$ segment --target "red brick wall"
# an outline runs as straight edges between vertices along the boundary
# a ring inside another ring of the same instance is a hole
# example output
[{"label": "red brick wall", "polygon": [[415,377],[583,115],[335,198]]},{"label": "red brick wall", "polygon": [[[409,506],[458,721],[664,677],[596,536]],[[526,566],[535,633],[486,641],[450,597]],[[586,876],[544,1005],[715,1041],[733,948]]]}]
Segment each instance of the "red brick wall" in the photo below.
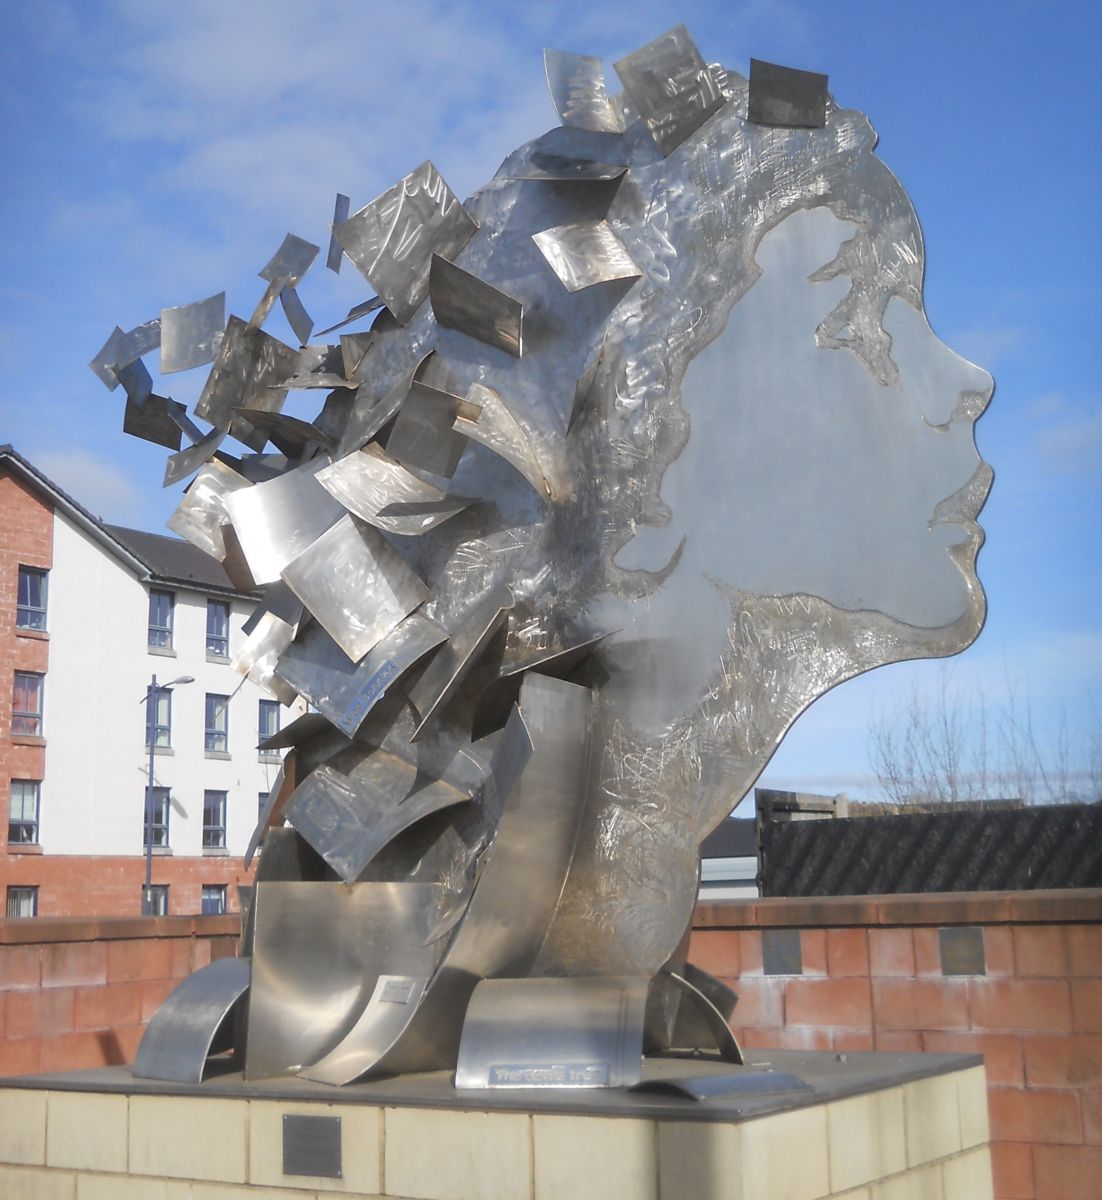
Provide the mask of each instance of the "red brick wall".
[{"label": "red brick wall", "polygon": [[51,919],[0,921],[0,1076],[87,1068],[132,1062],[145,1026],[158,1005],[180,980],[213,959],[237,953],[239,917],[219,917],[108,919],[100,921]]},{"label": "red brick wall", "polygon": [[[997,1198],[1003,1200],[1092,1200],[1102,1194],[1102,890],[731,901],[697,908],[690,960],[729,983],[741,995],[731,1023],[745,1048],[979,1052],[985,1057]],[[962,926],[981,929],[985,961],[984,975],[943,975],[938,930]],[[762,933],[772,929],[799,930],[803,972],[798,975],[765,975]]]},{"label": "red brick wall", "polygon": [[43,779],[45,763],[44,741],[39,738],[13,737],[11,730],[13,671],[20,670],[46,673],[48,663],[49,635],[35,631],[16,631],[17,582],[19,565],[50,569],[52,565],[53,535],[53,510],[21,482],[0,468],[0,874],[7,851],[7,834],[11,778]]},{"label": "red brick wall", "polygon": [[[38,917],[140,916],[142,888],[145,880],[145,858],[140,856],[103,857],[12,853],[6,860],[0,857],[0,885],[33,885],[38,887]],[[252,883],[256,862],[246,871],[239,856],[153,856],[152,883],[169,885],[169,915],[194,915],[201,911],[201,885],[225,885],[228,911],[238,911],[237,885]]]}]

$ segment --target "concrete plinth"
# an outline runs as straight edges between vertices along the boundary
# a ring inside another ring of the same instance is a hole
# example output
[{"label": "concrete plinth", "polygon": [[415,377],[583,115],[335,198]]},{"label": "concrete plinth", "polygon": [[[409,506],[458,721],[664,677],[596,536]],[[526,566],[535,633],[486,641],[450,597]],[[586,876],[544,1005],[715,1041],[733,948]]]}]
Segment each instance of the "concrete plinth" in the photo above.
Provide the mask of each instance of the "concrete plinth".
[{"label": "concrete plinth", "polygon": [[406,1077],[336,1089],[292,1079],[245,1084],[237,1074],[223,1074],[194,1087],[137,1080],[124,1067],[0,1081],[0,1195],[12,1200],[201,1200],[323,1198],[331,1194],[410,1200],[827,1200],[990,1200],[992,1192],[984,1070],[980,1059],[963,1055],[821,1054],[757,1051],[746,1069],[692,1060],[648,1061],[645,1079],[772,1069],[794,1073],[813,1089],[779,1095],[738,1095],[697,1102],[638,1090],[456,1092],[446,1074]]}]

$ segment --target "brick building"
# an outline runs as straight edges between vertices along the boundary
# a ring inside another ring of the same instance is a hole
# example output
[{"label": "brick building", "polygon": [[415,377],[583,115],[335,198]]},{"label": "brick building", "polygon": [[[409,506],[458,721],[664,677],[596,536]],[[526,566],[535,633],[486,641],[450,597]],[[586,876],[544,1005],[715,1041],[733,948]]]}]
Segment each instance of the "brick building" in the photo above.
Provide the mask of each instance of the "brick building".
[{"label": "brick building", "polygon": [[[288,719],[287,709],[234,672],[230,661],[244,639],[242,626],[255,606],[255,597],[236,591],[219,563],[180,539],[109,526],[96,518],[7,445],[0,448],[0,811],[0,883],[8,916],[138,915],[146,907],[163,915],[235,910],[238,886],[249,882],[240,860],[256,822],[258,809],[279,769],[279,754],[258,752],[257,743]],[[147,838],[152,847],[152,891],[144,895]],[[150,742],[153,750],[154,788],[146,796]]]}]

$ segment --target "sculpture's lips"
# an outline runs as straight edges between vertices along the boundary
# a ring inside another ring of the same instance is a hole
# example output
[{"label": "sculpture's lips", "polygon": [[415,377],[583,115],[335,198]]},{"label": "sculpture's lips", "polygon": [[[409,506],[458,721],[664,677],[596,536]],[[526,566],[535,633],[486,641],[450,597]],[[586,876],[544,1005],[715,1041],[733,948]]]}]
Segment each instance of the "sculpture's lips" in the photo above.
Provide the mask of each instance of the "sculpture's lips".
[{"label": "sculpture's lips", "polygon": [[966,483],[956,491],[939,502],[927,524],[931,530],[939,526],[954,525],[961,527],[970,537],[983,536],[983,531],[977,520],[989,494],[995,474],[989,464],[981,460]]}]

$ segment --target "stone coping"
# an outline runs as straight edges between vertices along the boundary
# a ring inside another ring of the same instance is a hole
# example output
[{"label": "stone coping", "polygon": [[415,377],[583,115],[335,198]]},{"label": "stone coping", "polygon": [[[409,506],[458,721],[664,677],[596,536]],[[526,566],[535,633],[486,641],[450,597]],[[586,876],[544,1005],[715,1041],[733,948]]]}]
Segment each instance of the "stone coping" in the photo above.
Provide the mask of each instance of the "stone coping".
[{"label": "stone coping", "polygon": [[644,1082],[703,1075],[756,1073],[770,1068],[794,1074],[813,1086],[812,1090],[772,1095],[745,1095],[696,1101],[650,1092],[608,1088],[455,1090],[450,1072],[432,1072],[335,1087],[291,1077],[245,1082],[238,1071],[224,1071],[194,1085],[135,1078],[125,1066],[0,1079],[0,1088],[113,1094],[203,1097],[249,1101],[269,1100],[483,1112],[495,1111],[735,1123],[874,1092],[984,1065],[981,1055],[948,1053],[824,1052],[757,1050],[748,1052],[746,1066],[740,1067],[698,1057],[645,1059]]},{"label": "stone coping", "polygon": [[207,937],[216,936],[240,936],[241,914],[151,917],[45,917],[0,920],[0,945],[17,945],[138,939]]},{"label": "stone coping", "polygon": [[1000,892],[918,893],[867,896],[813,897],[772,897],[737,899],[697,904],[693,923],[695,928],[841,927],[848,926],[876,927],[885,926],[1102,923],[1102,888]]}]

